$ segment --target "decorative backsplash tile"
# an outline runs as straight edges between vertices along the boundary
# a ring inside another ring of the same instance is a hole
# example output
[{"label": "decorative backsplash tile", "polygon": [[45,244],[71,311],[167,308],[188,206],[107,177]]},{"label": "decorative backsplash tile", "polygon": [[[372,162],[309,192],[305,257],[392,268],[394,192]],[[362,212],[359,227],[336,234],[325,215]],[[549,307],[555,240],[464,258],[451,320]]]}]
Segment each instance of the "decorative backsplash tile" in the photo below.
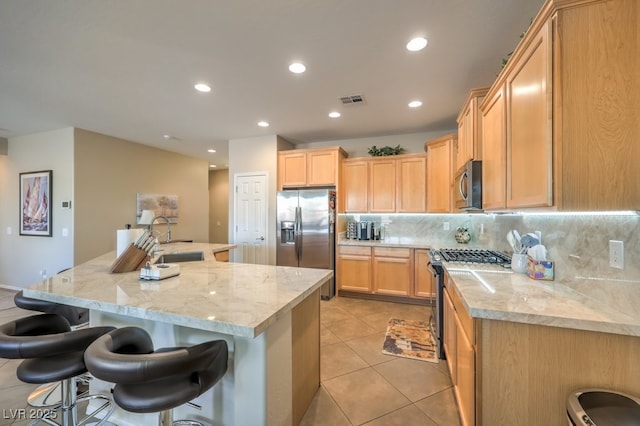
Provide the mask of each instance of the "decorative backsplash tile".
[{"label": "decorative backsplash tile", "polygon": [[[636,282],[640,292],[640,214],[563,214],[559,213],[539,214],[449,214],[341,215],[340,220],[351,220],[372,221],[384,227],[383,236],[386,241],[410,244],[414,242],[427,243],[435,248],[454,247],[486,248],[507,252],[512,251],[505,235],[509,230],[516,229],[523,235],[529,232],[541,231],[542,243],[547,247],[550,257],[555,263],[556,281],[571,281],[576,278],[626,283]],[[625,270],[616,269],[609,266],[609,240],[624,240]],[[471,235],[469,244],[458,244],[454,237],[457,227],[466,227]],[[449,230],[443,229],[448,222]]]}]

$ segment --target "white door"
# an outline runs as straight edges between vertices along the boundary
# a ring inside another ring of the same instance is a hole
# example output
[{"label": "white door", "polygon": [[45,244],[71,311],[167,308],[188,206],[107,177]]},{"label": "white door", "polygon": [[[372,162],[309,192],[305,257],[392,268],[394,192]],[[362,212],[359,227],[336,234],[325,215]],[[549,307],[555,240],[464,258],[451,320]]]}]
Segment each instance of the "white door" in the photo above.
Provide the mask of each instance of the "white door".
[{"label": "white door", "polygon": [[257,173],[255,174],[235,174],[235,243],[238,247],[235,251],[235,262],[258,264],[268,264],[267,235],[268,224],[267,195],[267,173]]}]

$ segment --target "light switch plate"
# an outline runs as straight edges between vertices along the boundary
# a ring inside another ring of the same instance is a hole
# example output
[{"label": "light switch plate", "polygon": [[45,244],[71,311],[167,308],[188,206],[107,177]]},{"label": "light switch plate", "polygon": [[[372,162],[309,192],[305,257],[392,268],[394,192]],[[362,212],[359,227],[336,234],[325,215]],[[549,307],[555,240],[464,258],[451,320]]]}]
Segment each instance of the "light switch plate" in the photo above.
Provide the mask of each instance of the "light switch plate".
[{"label": "light switch plate", "polygon": [[609,254],[610,256],[609,263],[611,267],[620,269],[624,269],[624,242],[617,240],[609,240]]}]

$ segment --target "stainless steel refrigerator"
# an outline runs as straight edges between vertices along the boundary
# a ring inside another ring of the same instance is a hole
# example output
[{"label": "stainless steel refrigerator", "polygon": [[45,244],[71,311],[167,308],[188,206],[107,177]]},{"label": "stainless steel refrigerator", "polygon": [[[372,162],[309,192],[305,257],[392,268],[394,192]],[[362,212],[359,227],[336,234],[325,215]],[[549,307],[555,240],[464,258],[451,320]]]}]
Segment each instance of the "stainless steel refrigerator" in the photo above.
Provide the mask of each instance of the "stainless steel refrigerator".
[{"label": "stainless steel refrigerator", "polygon": [[[334,270],[335,248],[334,234],[336,193],[334,189],[301,189],[281,191],[277,193],[277,265],[327,269]],[[321,288],[321,298],[326,301],[335,295],[335,276]]]}]

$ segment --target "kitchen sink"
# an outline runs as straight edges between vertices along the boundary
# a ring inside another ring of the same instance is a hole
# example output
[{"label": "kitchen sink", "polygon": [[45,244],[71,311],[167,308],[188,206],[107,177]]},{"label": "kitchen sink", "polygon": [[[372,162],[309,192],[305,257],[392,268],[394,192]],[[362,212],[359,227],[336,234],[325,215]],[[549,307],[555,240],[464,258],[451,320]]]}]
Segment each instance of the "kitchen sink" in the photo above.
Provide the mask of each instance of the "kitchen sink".
[{"label": "kitchen sink", "polygon": [[204,260],[204,251],[193,251],[191,252],[187,252],[169,253],[160,255],[155,264],[166,263],[176,263],[181,262],[200,261]]}]

